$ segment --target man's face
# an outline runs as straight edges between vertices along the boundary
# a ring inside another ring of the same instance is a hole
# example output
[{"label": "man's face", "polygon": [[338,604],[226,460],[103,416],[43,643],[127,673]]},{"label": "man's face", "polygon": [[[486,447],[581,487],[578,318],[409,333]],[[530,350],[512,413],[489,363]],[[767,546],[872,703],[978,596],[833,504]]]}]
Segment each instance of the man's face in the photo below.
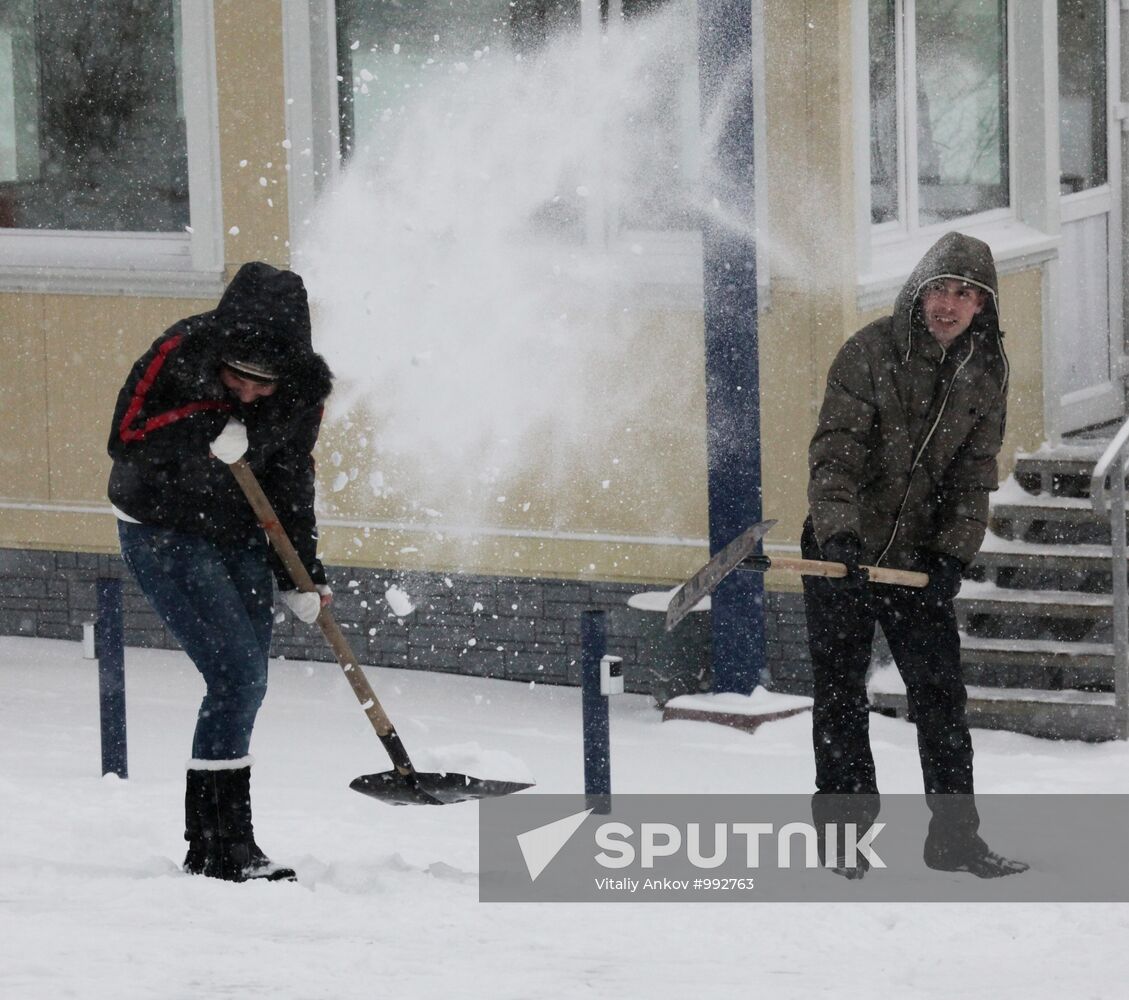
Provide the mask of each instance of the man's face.
[{"label": "man's face", "polygon": [[958,279],[944,278],[929,282],[922,290],[920,298],[925,324],[930,333],[946,349],[954,340],[967,330],[972,321],[984,308],[986,294],[982,289]]},{"label": "man's face", "polygon": [[277,383],[263,383],[243,376],[224,365],[220,371],[220,378],[223,385],[237,398],[244,404],[250,404],[262,397],[270,396],[276,391]]}]

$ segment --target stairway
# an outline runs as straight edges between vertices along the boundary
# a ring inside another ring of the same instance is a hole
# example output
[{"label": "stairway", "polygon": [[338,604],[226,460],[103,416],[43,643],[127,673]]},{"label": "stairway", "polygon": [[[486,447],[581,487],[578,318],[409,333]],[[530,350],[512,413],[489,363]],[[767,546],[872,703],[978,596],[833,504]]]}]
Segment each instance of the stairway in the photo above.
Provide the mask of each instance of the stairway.
[{"label": "stairway", "polygon": [[[969,696],[968,713],[971,726],[1014,731],[1043,737],[1094,741],[1117,738],[1118,720],[1114,712],[1110,526],[1093,512],[1089,495],[1090,474],[1108,442],[1101,440],[1085,440],[1018,456],[1014,473],[991,498],[990,530],[956,601],[962,644],[962,663]],[[870,681],[871,706],[887,714],[906,715],[905,689],[892,664],[879,669]]]}]

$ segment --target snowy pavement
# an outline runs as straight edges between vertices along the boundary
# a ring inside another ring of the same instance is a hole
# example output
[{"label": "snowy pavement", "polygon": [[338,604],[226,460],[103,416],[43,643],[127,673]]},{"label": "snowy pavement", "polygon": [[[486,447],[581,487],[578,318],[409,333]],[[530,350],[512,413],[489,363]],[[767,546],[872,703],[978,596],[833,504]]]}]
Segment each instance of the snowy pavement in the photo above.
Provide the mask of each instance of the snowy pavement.
[{"label": "snowy pavement", "polygon": [[[481,904],[477,897],[477,805],[392,808],[347,790],[349,780],[390,765],[336,664],[273,662],[270,689],[254,736],[256,831],[266,852],[298,870],[298,884],[229,884],[180,874],[184,766],[202,683],[181,653],[131,650],[126,655],[130,778],[101,778],[96,667],[75,643],[0,637],[0,994],[7,998],[328,998],[676,998],[767,994],[771,997],[1106,997],[1120,994],[1129,975],[1129,904]],[[370,668],[369,676],[420,770],[452,769],[492,778],[533,778],[540,792],[581,791],[580,694],[574,689]],[[700,722],[663,722],[649,698],[624,695],[611,705],[614,792],[809,792],[813,784],[809,717],[806,713],[746,733]],[[974,731],[980,792],[1129,793],[1129,746],[1051,743],[1010,734]],[[920,791],[914,732],[906,722],[875,716],[871,733],[884,792]]]}]

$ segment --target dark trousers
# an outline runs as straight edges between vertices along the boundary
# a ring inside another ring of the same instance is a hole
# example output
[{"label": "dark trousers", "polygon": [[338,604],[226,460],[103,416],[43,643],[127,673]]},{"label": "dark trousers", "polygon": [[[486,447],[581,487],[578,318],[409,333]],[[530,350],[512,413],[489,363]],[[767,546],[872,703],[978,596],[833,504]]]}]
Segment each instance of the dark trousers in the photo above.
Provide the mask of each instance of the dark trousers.
[{"label": "dark trousers", "polygon": [[[836,589],[824,578],[804,576],[803,585],[814,685],[813,730],[817,795],[862,794],[877,807],[878,788],[869,737],[869,713],[866,684],[876,624],[880,624],[906,688],[909,712],[915,722],[924,786],[933,814],[929,839],[939,851],[943,842],[955,849],[977,845],[978,820],[973,799],[973,750],[965,712],[967,696],[961,670],[958,627],[952,598],[938,598],[929,590],[869,583],[859,590]],[[806,558],[821,558],[810,524],[803,529],[802,550]]]},{"label": "dark trousers", "polygon": [[199,760],[234,760],[248,755],[253,725],[267,688],[267,666],[272,627],[271,607],[273,582],[267,559],[265,538],[257,534],[237,546],[222,547],[205,538],[173,530],[119,521],[119,535],[123,558],[150,604],[203,676],[207,689],[199,709],[191,756]]}]

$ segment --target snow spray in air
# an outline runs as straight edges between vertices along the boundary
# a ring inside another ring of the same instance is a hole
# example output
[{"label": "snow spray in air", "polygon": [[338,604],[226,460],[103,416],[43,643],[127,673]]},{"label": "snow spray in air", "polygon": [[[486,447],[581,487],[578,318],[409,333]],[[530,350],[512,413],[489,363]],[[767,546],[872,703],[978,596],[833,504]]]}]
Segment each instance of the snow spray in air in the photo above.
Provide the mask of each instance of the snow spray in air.
[{"label": "snow spray in air", "polygon": [[[597,489],[601,472],[584,466],[594,441],[621,434],[655,409],[687,421],[695,374],[670,371],[669,360],[648,351],[636,301],[623,291],[655,279],[665,247],[695,247],[698,99],[691,5],[678,4],[651,17],[626,21],[607,33],[574,32],[532,54],[518,55],[501,43],[464,52],[465,40],[436,37],[433,53],[404,67],[392,36],[373,48],[372,70],[355,66],[354,87],[383,98],[357,103],[356,141],[347,166],[295,247],[295,264],[307,280],[315,312],[316,343],[339,376],[328,421],[346,426],[368,453],[351,472],[342,469],[334,488],[369,486],[385,513],[406,514],[457,501],[459,512],[446,523],[490,520],[482,507],[506,487],[535,473],[545,495],[591,472]],[[683,273],[686,316],[700,309],[700,256]],[[692,320],[682,319],[689,337],[700,336]]]}]

